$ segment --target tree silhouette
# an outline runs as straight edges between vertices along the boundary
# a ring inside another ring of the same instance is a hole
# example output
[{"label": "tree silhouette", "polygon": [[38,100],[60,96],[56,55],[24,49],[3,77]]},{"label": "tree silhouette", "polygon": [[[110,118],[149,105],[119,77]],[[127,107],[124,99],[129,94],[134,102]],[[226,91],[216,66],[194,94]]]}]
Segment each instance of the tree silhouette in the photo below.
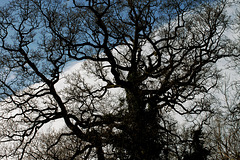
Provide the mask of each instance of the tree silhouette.
[{"label": "tree silhouette", "polygon": [[[2,151],[2,157],[14,157],[18,159],[24,159],[31,149],[30,145],[44,126],[49,123],[61,119],[67,128],[54,143],[54,146],[60,144],[62,138],[68,135],[74,136],[81,142],[79,148],[72,156],[78,158],[88,159],[94,157],[100,160],[109,159],[130,159],[134,160],[167,159],[167,154],[172,155],[176,153],[170,146],[174,144],[168,138],[182,139],[179,135],[173,132],[174,121],[170,118],[172,112],[181,115],[203,112],[209,109],[195,105],[188,106],[185,102],[193,100],[196,96],[200,96],[216,85],[219,76],[213,65],[221,58],[232,56],[232,47],[229,47],[229,40],[223,35],[228,25],[227,17],[223,14],[226,3],[219,1],[212,2],[193,0],[172,0],[168,1],[148,0],[130,0],[126,1],[116,0],[69,1],[53,0],[14,0],[0,9],[0,39],[1,55],[0,71],[1,121],[3,129],[0,134],[2,145],[10,148],[7,152]],[[79,70],[67,76],[62,74],[67,65],[73,61],[82,62]],[[66,85],[57,88],[65,80]]]},{"label": "tree silhouette", "polygon": [[193,138],[191,146],[192,151],[186,155],[184,156],[184,160],[207,160],[207,158],[210,154],[210,150],[206,149],[203,145],[204,145],[204,141],[200,139],[204,138],[203,137],[201,129],[199,129],[193,132]]}]

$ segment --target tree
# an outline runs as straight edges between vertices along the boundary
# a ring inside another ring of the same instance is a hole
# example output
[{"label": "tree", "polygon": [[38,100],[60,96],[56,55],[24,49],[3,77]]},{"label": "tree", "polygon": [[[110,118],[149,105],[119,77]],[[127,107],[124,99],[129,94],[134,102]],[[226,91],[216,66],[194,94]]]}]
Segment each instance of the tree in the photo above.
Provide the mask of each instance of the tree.
[{"label": "tree", "polygon": [[[1,97],[1,121],[4,127],[0,135],[2,142],[7,142],[5,146],[13,146],[12,150],[2,154],[2,157],[16,157],[20,159],[26,158],[29,147],[45,124],[62,119],[68,129],[63,133],[59,135],[59,139],[54,145],[59,144],[65,135],[73,136],[81,142],[78,150],[72,155],[76,156],[81,155],[87,160],[91,155],[101,160],[106,159],[169,159],[167,155],[172,155],[175,151],[169,147],[175,142],[169,142],[169,136],[181,139],[173,130],[172,112],[181,115],[199,113],[208,109],[197,105],[188,106],[185,102],[193,100],[196,96],[200,97],[215,85],[219,77],[218,72],[214,68],[214,64],[221,58],[232,56],[232,52],[229,48],[229,40],[223,35],[228,25],[227,17],[224,13],[226,2],[216,1],[181,0],[161,1],[130,0],[126,1],[114,0],[69,1],[53,0],[22,0],[18,1],[12,1],[6,6],[1,8],[0,16],[1,60],[0,93]],[[74,74],[67,76],[61,76],[67,64],[75,61],[82,61],[82,66]],[[65,88],[61,90],[57,87],[66,78]],[[86,76],[91,77],[94,82],[90,83]]]},{"label": "tree", "polygon": [[[211,120],[211,123],[209,129],[209,135],[213,135],[208,137],[208,141],[213,150],[212,159],[228,160],[233,159],[240,160],[240,140],[239,136],[240,130],[239,122],[240,118],[240,110],[239,106],[240,102],[239,100],[240,96],[239,87],[240,87],[239,80],[239,56],[235,56],[227,60],[228,64],[226,65],[227,69],[225,78],[221,82],[218,88],[217,88],[215,97],[216,101],[212,104],[216,109],[214,115]],[[233,28],[235,28],[235,33],[234,40],[236,41],[236,45],[232,45],[236,47],[236,51],[239,55],[239,35],[240,23],[239,25],[240,12],[236,9],[236,15],[233,20]],[[231,4],[239,8],[239,2]]]},{"label": "tree", "polygon": [[[44,160],[55,159],[53,160],[80,159],[86,159],[84,158],[88,156],[87,155],[91,156],[91,158],[96,158],[96,154],[89,154],[93,151],[89,150],[86,150],[90,144],[84,144],[86,148],[80,148],[83,146],[82,141],[75,136],[70,134],[61,134],[62,132],[61,131],[49,130],[48,132],[37,135],[31,144],[28,150],[26,150],[25,154],[26,154],[25,158],[28,159],[32,159],[37,160],[39,159]],[[64,128],[64,132],[69,129]]]},{"label": "tree", "polygon": [[[214,108],[217,108],[210,119],[210,124],[206,128],[209,136],[204,140],[207,142],[209,148],[211,148],[211,159],[227,160],[234,159],[238,160],[240,157],[239,150],[240,146],[239,129],[239,92],[239,83],[232,80],[225,80],[225,82],[221,83],[221,87],[218,88],[218,92],[215,103],[212,104]],[[221,106],[218,109],[217,106]],[[235,76],[239,74],[235,74]]]},{"label": "tree", "polygon": [[185,155],[183,160],[207,160],[207,158],[210,154],[210,153],[209,149],[208,149],[203,146],[204,143],[202,139],[203,137],[202,131],[203,130],[199,129],[193,132],[193,141],[192,139],[191,149],[190,153],[189,153]]}]

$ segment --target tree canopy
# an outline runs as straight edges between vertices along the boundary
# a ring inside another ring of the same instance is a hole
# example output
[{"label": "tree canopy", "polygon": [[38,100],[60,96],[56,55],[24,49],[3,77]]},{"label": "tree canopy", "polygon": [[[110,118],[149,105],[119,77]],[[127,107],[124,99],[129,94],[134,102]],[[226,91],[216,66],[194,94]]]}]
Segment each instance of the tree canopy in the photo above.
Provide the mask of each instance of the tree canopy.
[{"label": "tree canopy", "polygon": [[[0,117],[1,128],[0,135],[1,144],[5,147],[0,153],[2,158],[33,159],[86,159],[95,158],[100,160],[111,159],[151,160],[158,159],[182,159],[190,149],[179,148],[184,144],[192,144],[200,138],[196,131],[193,137],[193,143],[189,143],[177,129],[177,120],[172,114],[183,116],[212,111],[208,99],[204,99],[211,89],[217,85],[221,76],[215,64],[219,59],[238,56],[237,46],[225,35],[225,31],[230,27],[229,17],[225,14],[227,1],[173,0],[162,1],[158,0],[84,0],[80,1],[44,0],[14,0],[0,9],[0,17]],[[58,133],[42,134],[41,128],[57,120],[62,120],[65,127]],[[78,69],[70,74],[64,74],[67,67],[76,62],[80,64]],[[39,137],[53,137],[39,145],[40,149],[32,146],[39,143]],[[201,143],[195,145],[195,149],[200,147],[202,152],[210,153]]]}]

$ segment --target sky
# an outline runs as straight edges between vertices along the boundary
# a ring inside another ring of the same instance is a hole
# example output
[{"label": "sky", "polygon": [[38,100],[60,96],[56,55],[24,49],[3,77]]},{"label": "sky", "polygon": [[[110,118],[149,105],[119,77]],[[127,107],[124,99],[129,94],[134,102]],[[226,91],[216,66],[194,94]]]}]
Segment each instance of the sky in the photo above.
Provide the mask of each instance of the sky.
[{"label": "sky", "polygon": [[3,6],[11,0],[0,0],[0,6]]}]

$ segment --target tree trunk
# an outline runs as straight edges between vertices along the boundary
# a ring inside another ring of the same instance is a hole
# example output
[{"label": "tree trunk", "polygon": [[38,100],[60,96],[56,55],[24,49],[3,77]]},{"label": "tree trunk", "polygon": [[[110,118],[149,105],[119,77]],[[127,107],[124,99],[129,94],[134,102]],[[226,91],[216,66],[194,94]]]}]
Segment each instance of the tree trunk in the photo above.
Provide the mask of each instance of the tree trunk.
[{"label": "tree trunk", "polygon": [[151,109],[146,107],[147,105],[144,99],[144,96],[141,91],[136,88],[132,88],[132,89],[126,91],[127,93],[127,100],[129,112],[128,118],[127,116],[125,123],[130,131],[129,133],[130,141],[128,141],[130,146],[131,146],[128,150],[131,156],[131,159],[138,160],[146,160],[159,159],[160,151],[161,153],[161,148],[158,142],[159,142],[158,137],[159,137],[157,116],[157,110],[155,110],[153,105]]}]

